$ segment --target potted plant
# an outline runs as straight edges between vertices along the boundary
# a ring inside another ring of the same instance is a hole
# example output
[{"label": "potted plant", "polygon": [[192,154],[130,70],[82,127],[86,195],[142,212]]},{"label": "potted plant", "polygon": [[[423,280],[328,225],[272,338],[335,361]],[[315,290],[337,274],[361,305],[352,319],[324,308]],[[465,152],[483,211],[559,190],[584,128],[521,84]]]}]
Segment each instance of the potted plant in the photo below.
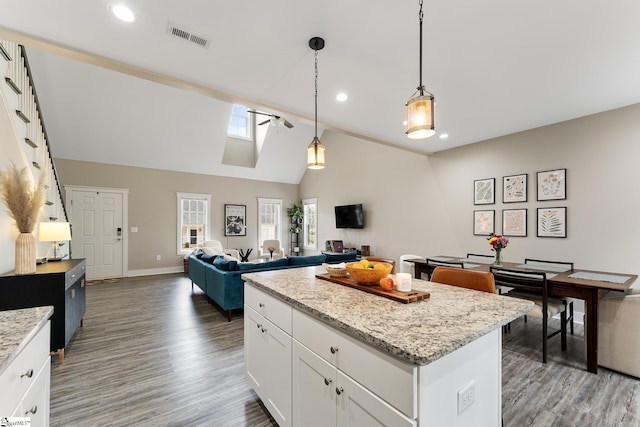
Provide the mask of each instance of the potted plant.
[{"label": "potted plant", "polygon": [[301,205],[294,204],[293,207],[287,208],[287,215],[289,218],[291,225],[289,232],[296,234],[302,232],[302,223],[304,212]]}]

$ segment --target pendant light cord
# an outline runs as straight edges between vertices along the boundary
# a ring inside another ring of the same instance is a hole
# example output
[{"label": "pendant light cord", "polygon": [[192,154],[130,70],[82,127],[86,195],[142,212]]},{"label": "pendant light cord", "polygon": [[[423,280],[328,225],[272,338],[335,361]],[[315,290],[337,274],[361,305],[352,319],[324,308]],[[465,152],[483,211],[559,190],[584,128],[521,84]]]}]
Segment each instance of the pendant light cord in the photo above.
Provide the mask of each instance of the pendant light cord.
[{"label": "pendant light cord", "polygon": [[318,139],[317,134],[317,124],[318,118],[317,120],[318,102],[318,50],[315,50],[315,132],[314,134],[315,138],[314,140],[316,144]]},{"label": "pendant light cord", "polygon": [[423,0],[419,0],[420,9],[419,12],[419,85],[418,89],[421,96],[424,95],[424,88],[422,80],[422,54],[423,24]]}]

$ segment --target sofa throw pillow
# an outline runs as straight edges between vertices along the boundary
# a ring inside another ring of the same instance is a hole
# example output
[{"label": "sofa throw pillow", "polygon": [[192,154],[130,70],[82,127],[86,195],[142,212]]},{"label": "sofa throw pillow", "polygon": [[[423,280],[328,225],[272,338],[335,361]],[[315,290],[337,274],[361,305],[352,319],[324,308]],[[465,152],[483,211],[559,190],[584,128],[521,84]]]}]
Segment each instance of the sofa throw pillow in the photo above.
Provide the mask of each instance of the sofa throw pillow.
[{"label": "sofa throw pillow", "polygon": [[324,253],[320,255],[302,256],[292,256],[287,258],[289,261],[289,265],[294,266],[292,265],[299,266],[320,265],[324,262],[326,258]]},{"label": "sofa throw pillow", "polygon": [[347,262],[356,261],[357,257],[357,253],[354,251],[350,251],[352,252],[348,252],[341,254],[325,254],[326,256],[326,263],[332,263]]},{"label": "sofa throw pillow", "polygon": [[238,265],[237,261],[234,260],[236,259],[231,260],[227,260],[226,257],[221,256],[217,256],[213,263],[214,266],[220,270],[225,271],[234,271],[238,270]]},{"label": "sofa throw pillow", "polygon": [[192,253],[196,258],[201,259],[201,256],[205,253],[201,250],[203,249],[197,249]]},{"label": "sofa throw pillow", "polygon": [[210,264],[213,264],[218,255],[209,255],[205,253],[200,256],[200,258],[201,260]]}]

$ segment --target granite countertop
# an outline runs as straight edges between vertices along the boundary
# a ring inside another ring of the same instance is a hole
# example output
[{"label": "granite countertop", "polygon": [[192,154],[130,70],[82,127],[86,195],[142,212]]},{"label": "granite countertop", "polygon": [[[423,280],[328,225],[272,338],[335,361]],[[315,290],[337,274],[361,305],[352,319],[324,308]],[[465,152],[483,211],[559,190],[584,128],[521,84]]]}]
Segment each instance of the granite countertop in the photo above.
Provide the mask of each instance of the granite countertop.
[{"label": "granite countertop", "polygon": [[533,303],[509,297],[413,279],[411,288],[430,292],[430,298],[413,303],[405,304],[317,278],[315,274],[326,273],[322,267],[306,267],[243,274],[242,278],[247,282],[338,329],[398,358],[417,365],[426,365],[525,314],[533,308]]},{"label": "granite countertop", "polygon": [[52,315],[54,310],[52,306],[38,307],[14,310],[0,311],[0,374],[1,376],[9,365],[17,356],[37,333],[41,330]]}]

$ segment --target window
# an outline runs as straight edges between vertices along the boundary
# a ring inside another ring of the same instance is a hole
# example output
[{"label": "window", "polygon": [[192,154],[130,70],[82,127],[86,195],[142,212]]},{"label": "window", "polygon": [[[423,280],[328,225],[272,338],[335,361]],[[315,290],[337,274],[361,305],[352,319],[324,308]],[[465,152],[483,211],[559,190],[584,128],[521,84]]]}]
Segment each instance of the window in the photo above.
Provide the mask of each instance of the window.
[{"label": "window", "polygon": [[233,104],[231,116],[228,128],[228,136],[248,140],[253,140],[253,123],[254,115],[249,113],[246,106]]},{"label": "window", "polygon": [[317,198],[312,199],[303,199],[303,206],[304,215],[303,226],[303,249],[318,250],[317,237],[317,217],[318,209]]},{"label": "window", "polygon": [[211,196],[204,194],[182,193],[177,193],[177,219],[177,240],[178,244],[177,251],[179,255],[188,253],[203,246],[205,240],[208,240],[209,230],[209,209]]},{"label": "window", "polygon": [[281,224],[282,200],[278,199],[274,199],[258,198],[258,222],[258,243],[261,247],[263,241],[269,239],[276,239],[281,241],[281,247],[283,247],[281,239]]}]

